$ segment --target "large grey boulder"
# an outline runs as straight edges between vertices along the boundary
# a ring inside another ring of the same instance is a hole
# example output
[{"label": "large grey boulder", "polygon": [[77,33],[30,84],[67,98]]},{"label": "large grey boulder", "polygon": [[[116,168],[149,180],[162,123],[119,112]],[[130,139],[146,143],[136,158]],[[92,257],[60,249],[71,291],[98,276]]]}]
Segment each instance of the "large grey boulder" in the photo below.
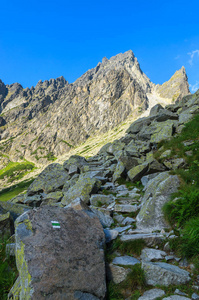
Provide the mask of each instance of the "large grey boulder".
[{"label": "large grey boulder", "polygon": [[[13,296],[20,299],[48,299],[52,300],[65,299],[104,299],[106,290],[104,252],[103,248],[105,242],[105,238],[102,227],[97,217],[85,211],[77,211],[71,208],[66,209],[57,207],[44,206],[24,214],[17,219],[15,224],[16,232],[16,261],[19,274],[19,279],[16,284],[19,289],[13,288],[14,292]],[[77,294],[83,297],[83,293],[89,294],[91,298],[77,298]]]},{"label": "large grey boulder", "polygon": [[160,104],[157,104],[151,108],[149,116],[156,116],[160,111],[164,109]]},{"label": "large grey boulder", "polygon": [[69,176],[64,167],[59,164],[55,163],[46,167],[32,183],[29,187],[27,193],[28,197],[29,196],[43,192],[48,193],[53,192],[63,187],[65,183],[69,178]]},{"label": "large grey boulder", "polygon": [[126,173],[125,168],[125,167],[123,163],[124,162],[119,161],[116,166],[113,176],[113,182],[114,182],[121,178],[122,176],[123,178]]},{"label": "large grey boulder", "polygon": [[145,189],[145,193],[141,205],[142,205],[140,211],[137,216],[136,221],[137,219],[137,228],[144,230],[161,230],[162,228],[169,227],[165,220],[162,210],[163,205],[170,200],[170,197],[172,193],[176,192],[179,186],[180,182],[177,175],[170,175],[166,172],[161,173],[153,179],[149,181]]},{"label": "large grey boulder", "polygon": [[179,267],[162,262],[149,262],[143,261],[142,263],[142,267],[145,273],[146,283],[153,286],[160,285],[168,286],[172,284],[175,285],[184,284],[190,281],[190,279],[189,272],[185,270],[179,268]]},{"label": "large grey boulder", "polygon": [[90,177],[89,174],[81,174],[76,183],[68,189],[68,190],[64,195],[64,196],[61,201],[62,205],[66,205],[73,201],[74,200],[79,197],[87,204],[88,204],[90,199],[90,195],[93,193],[96,193],[99,189],[101,185],[101,182],[94,177]]},{"label": "large grey boulder", "polygon": [[127,174],[128,174],[128,178],[133,182],[138,181],[142,178],[145,173],[146,175],[146,173],[148,169],[148,163],[146,163],[136,166],[129,170]]},{"label": "large grey boulder", "polygon": [[70,175],[72,175],[73,171],[74,173],[78,173],[79,172],[81,167],[87,164],[87,162],[85,158],[77,155],[71,155],[69,159],[64,162],[63,165],[64,169],[66,169],[69,173],[70,171]]}]

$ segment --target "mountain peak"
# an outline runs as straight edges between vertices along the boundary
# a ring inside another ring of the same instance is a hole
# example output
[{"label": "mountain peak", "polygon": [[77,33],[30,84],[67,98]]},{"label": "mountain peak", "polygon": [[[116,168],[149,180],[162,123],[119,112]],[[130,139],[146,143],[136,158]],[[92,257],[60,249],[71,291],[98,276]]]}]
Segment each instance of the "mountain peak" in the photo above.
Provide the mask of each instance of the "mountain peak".
[{"label": "mountain peak", "polygon": [[171,98],[173,102],[181,100],[183,96],[188,94],[190,93],[189,88],[188,80],[185,68],[186,67],[182,66],[181,69],[177,70],[171,78],[166,82],[161,85],[157,85],[155,88],[156,91],[161,97],[166,98]]}]

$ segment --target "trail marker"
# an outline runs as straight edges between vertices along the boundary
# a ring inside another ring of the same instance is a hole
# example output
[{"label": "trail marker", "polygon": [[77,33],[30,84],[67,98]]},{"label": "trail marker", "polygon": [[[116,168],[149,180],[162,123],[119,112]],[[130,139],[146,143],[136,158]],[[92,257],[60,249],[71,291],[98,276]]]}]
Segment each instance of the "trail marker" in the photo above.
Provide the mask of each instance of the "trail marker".
[{"label": "trail marker", "polygon": [[60,223],[57,221],[51,221],[52,227],[55,228],[60,228]]}]

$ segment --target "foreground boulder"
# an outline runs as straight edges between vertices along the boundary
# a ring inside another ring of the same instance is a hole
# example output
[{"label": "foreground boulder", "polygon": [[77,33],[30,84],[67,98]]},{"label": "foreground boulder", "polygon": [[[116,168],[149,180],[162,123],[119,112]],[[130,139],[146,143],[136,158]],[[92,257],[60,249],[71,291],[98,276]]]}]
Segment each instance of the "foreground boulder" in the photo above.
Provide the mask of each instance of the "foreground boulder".
[{"label": "foreground boulder", "polygon": [[77,211],[72,208],[64,209],[65,208],[44,206],[21,215],[16,221],[15,225],[16,229],[16,260],[19,273],[19,278],[10,292],[8,299],[41,299],[51,299],[55,300],[64,299],[104,299],[106,290],[104,253],[103,249],[105,240],[103,229],[98,218],[88,211]]},{"label": "foreground boulder", "polygon": [[149,285],[155,286],[158,285],[162,285],[166,286],[173,285],[185,284],[191,280],[189,272],[178,267],[173,265],[162,262],[154,262],[156,263],[150,262],[146,262],[142,261],[142,267],[145,273],[146,283]]}]

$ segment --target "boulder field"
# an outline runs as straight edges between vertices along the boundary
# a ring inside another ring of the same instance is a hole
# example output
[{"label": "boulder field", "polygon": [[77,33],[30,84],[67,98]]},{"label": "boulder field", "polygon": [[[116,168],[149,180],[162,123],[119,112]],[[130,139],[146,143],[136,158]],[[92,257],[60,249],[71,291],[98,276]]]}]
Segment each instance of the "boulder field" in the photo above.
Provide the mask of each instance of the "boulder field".
[{"label": "boulder field", "polygon": [[[186,169],[186,163],[182,158],[170,157],[168,152],[163,154],[161,160],[157,160],[154,155],[160,142],[164,140],[168,140],[182,131],[185,123],[199,113],[199,91],[192,95],[185,96],[177,103],[164,108],[159,105],[153,107],[149,116],[135,121],[129,128],[125,136],[104,146],[97,155],[86,159],[79,156],[72,156],[62,165],[55,163],[48,166],[35,180],[29,187],[26,193],[15,197],[6,203],[1,202],[0,230],[13,234],[13,223],[15,219],[15,253],[19,276],[9,294],[8,299],[18,299],[22,300],[33,299],[92,299],[106,299],[106,282],[110,280],[117,284],[122,282],[127,278],[132,266],[139,264],[144,272],[147,284],[149,288],[139,299],[156,299],[164,296],[164,291],[156,286],[168,286],[172,284],[181,285],[190,282],[191,278],[190,270],[183,269],[185,263],[181,257],[176,257],[169,248],[168,243],[175,235],[164,218],[162,211],[163,205],[170,200],[171,194],[177,191],[180,181],[177,175],[173,175],[169,172],[183,166]],[[106,261],[104,250],[116,237],[119,242],[142,240],[146,244],[138,257],[123,255],[117,250],[112,261]],[[187,296],[177,293],[161,299],[191,299]],[[128,188],[127,182],[133,184]]]}]

